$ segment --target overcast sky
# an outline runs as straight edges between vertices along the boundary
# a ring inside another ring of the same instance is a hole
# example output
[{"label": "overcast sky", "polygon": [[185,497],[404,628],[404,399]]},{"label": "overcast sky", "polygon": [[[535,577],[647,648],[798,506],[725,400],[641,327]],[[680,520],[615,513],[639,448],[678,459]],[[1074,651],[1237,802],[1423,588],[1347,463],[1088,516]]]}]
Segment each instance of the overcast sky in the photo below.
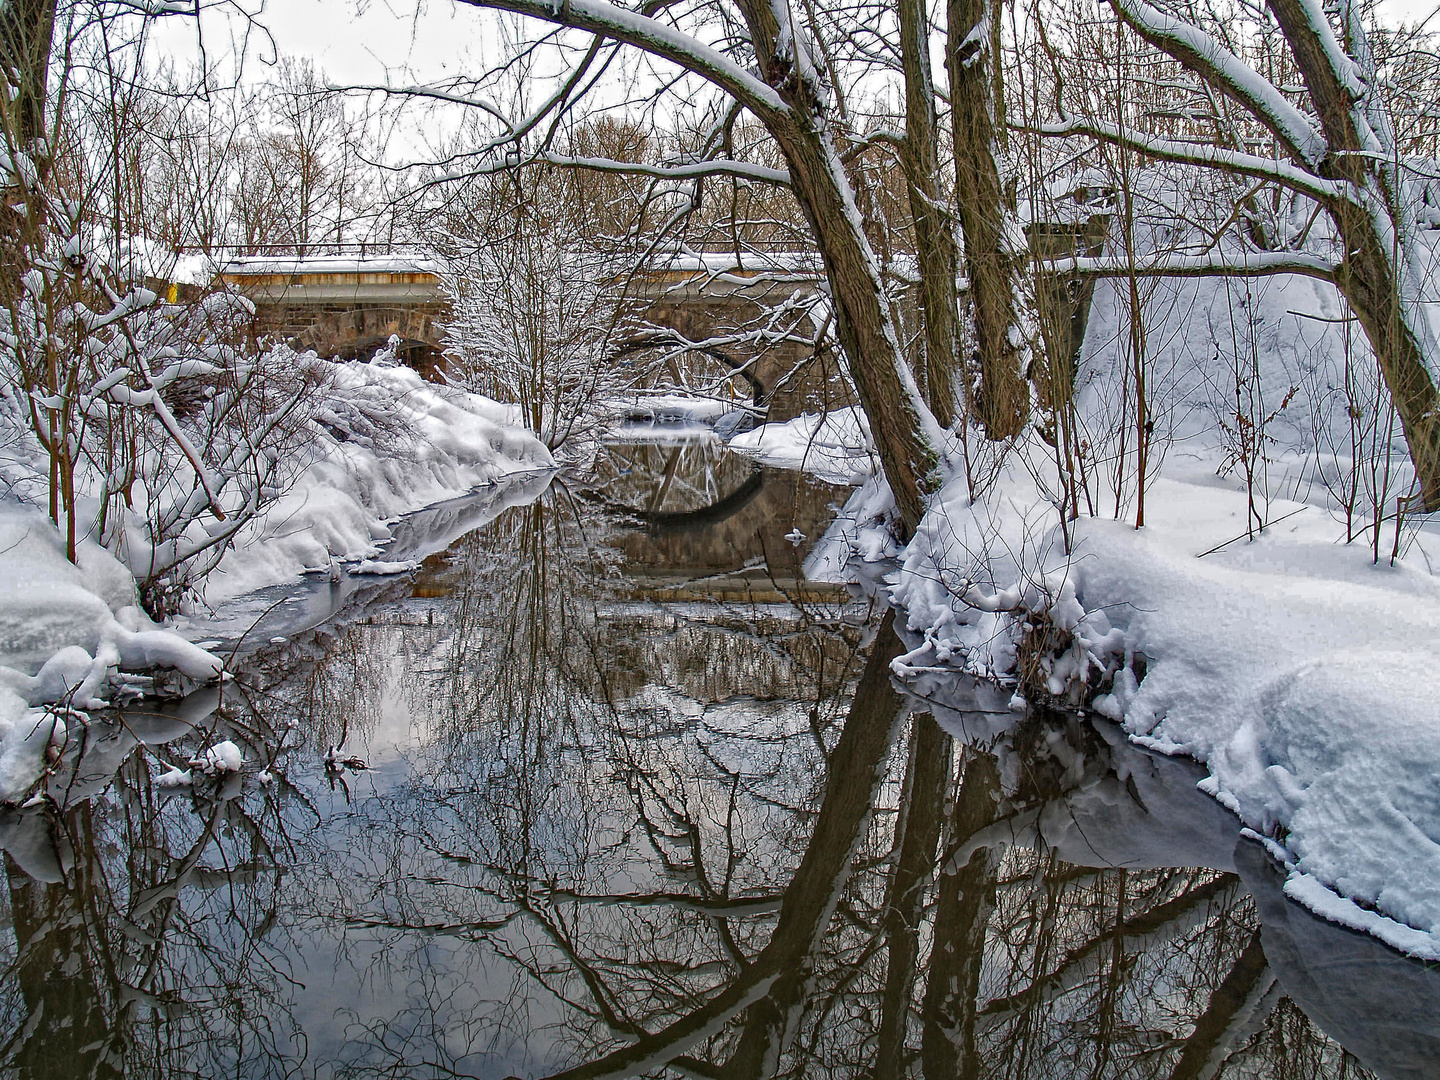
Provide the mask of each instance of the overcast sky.
[{"label": "overcast sky", "polygon": [[[434,79],[458,73],[468,57],[481,55],[489,13],[442,0],[406,4],[397,0],[241,0],[245,8],[258,14],[256,20],[273,38],[273,51],[260,33],[250,33],[246,73],[252,78],[264,79],[261,63],[279,56],[310,57],[336,83],[406,82],[415,79]],[[202,15],[201,30],[207,57],[213,62],[233,57],[241,44],[237,37],[249,27],[219,6]],[[195,21],[177,18],[168,20],[154,43],[159,50],[184,62],[197,56]]]},{"label": "overcast sky", "polygon": [[[259,20],[273,35],[276,49],[281,55],[308,56],[336,83],[356,84],[440,78],[477,69],[487,45],[494,42],[493,22],[489,13],[445,0],[422,0],[418,3],[401,0],[240,0],[247,7],[259,10]],[[240,22],[222,18],[213,10],[204,20],[206,49],[214,59],[233,51],[231,38]],[[171,20],[161,39],[165,50],[178,58],[194,54],[194,32],[192,20]],[[1380,9],[1386,20],[1414,20],[1429,16],[1438,0],[1381,0]],[[252,62],[271,50],[255,48],[252,40]],[[1440,19],[1431,23],[1440,30]]]}]

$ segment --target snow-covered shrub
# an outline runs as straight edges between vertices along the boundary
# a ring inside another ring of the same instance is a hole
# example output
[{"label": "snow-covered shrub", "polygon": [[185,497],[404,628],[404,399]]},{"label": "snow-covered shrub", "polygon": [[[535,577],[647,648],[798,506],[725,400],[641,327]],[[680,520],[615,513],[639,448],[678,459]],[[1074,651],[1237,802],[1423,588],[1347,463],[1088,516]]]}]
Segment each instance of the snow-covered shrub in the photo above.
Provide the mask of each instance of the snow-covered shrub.
[{"label": "snow-covered shrub", "polygon": [[203,373],[203,387],[180,387],[183,410],[173,413],[178,436],[152,422],[143,426],[134,461],[134,481],[121,529],[106,541],[123,557],[140,582],[142,602],[153,615],[176,612],[182,600],[219,561],[242,528],[265,511],[281,495],[313,453],[312,417],[323,407],[330,381],[329,365],[280,344],[254,357],[235,353]]},{"label": "snow-covered shrub", "polygon": [[482,197],[483,214],[470,229],[452,231],[440,244],[441,280],[453,310],[445,339],[454,377],[470,390],[520,406],[525,422],[553,452],[580,453],[601,420],[596,408],[629,385],[611,360],[612,338],[619,312],[626,265],[606,238],[597,235],[555,178],[533,174],[491,185]]},{"label": "snow-covered shrub", "polygon": [[[348,379],[338,383],[331,382],[328,391],[319,402],[309,422],[340,442],[347,442],[373,450],[399,450],[416,442],[416,434],[405,422],[402,410],[397,408],[397,398],[405,393],[397,390],[392,379]],[[393,335],[368,363],[371,372],[398,366],[397,351],[400,341],[397,335]],[[302,360],[312,371],[317,368],[316,356],[311,352]]]},{"label": "snow-covered shrub", "polygon": [[126,562],[141,583],[141,600],[152,615],[174,612],[185,589],[214,565],[238,530],[278,494],[283,471],[304,441],[304,415],[319,388],[315,368],[278,353],[252,357],[237,346],[252,309],[238,296],[217,293],[187,305],[163,302],[136,272],[127,247],[90,221],[80,202],[57,195],[57,185],[29,156],[14,150],[0,166],[22,199],[4,239],[10,264],[0,279],[0,442],[9,449],[1,463],[10,492],[45,508],[65,538],[67,556],[74,562],[81,541],[92,536]]}]

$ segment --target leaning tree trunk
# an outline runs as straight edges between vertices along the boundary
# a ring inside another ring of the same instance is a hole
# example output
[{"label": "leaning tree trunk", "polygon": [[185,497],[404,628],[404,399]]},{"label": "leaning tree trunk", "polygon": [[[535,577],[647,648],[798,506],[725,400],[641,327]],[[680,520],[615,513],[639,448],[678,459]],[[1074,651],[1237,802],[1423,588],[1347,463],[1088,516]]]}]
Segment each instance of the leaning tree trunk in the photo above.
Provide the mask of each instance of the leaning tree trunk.
[{"label": "leaning tree trunk", "polygon": [[1422,507],[1427,511],[1440,510],[1440,398],[1427,363],[1427,356],[1440,360],[1437,343],[1424,324],[1425,314],[1418,310],[1408,310],[1402,299],[1403,275],[1378,232],[1371,216],[1350,205],[1332,213],[1348,253],[1337,274],[1337,284],[1364,329],[1399,417],[1420,486]]},{"label": "leaning tree trunk", "polygon": [[957,252],[952,220],[944,210],[939,176],[938,125],[929,46],[929,24],[924,0],[898,0],[901,55],[905,82],[906,114],[905,142],[901,157],[907,183],[921,286],[920,311],[923,329],[925,382],[928,403],[941,427],[953,426],[956,394],[956,336],[959,323],[956,287]]},{"label": "leaning tree trunk", "polygon": [[927,495],[938,489],[941,431],[922,399],[899,342],[890,303],[881,282],[877,261],[864,232],[852,189],[835,147],[826,116],[830,88],[812,65],[798,27],[786,26],[783,39],[775,6],[765,0],[741,0],[739,5],[749,27],[762,78],[779,94],[787,109],[761,117],[787,160],[792,189],[809,223],[824,262],[834,304],[838,335],[907,536],[920,521]]},{"label": "leaning tree trunk", "polygon": [[996,87],[998,0],[947,0],[946,65],[950,82],[953,144],[956,167],[956,203],[974,317],[979,380],[974,405],[988,437],[1001,440],[1020,433],[1028,416],[1029,396],[1024,370],[1028,352],[1024,266],[1026,255],[1023,235],[1007,203],[997,156],[997,141],[1001,132]]},{"label": "leaning tree trunk", "polygon": [[1375,63],[1357,12],[1345,5],[1341,20],[1346,40],[1342,47],[1314,5],[1303,0],[1268,0],[1268,6],[1281,28],[1304,79],[1330,151],[1320,169],[1331,178],[1345,180],[1356,197],[1327,206],[1346,254],[1337,271],[1337,284],[1366,332],[1400,420],[1421,488],[1424,509],[1440,511],[1440,401],[1429,364],[1440,363],[1440,347],[1419,304],[1420,275],[1410,265],[1416,244],[1398,169],[1398,151],[1388,112],[1377,98]]}]

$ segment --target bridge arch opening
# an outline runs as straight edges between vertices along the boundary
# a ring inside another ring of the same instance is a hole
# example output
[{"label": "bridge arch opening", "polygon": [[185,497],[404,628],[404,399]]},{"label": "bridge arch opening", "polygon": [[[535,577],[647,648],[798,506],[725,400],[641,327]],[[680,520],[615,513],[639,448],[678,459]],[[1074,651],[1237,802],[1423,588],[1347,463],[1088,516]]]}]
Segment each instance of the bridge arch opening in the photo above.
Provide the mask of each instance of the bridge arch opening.
[{"label": "bridge arch opening", "polygon": [[[397,360],[428,379],[432,379],[445,370],[445,359],[443,351],[436,342],[402,337],[397,344],[395,352]],[[383,338],[368,338],[340,348],[332,354],[343,360],[357,360],[369,362],[390,343],[390,335]]]}]

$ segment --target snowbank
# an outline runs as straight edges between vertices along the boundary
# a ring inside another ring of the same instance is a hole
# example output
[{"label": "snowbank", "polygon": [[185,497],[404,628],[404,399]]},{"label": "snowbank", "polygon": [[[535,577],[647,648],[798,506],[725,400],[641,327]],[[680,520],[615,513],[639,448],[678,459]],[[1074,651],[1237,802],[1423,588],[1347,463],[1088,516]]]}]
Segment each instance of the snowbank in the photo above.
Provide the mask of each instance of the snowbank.
[{"label": "snowbank", "polygon": [[942,491],[905,554],[891,591],[925,644],[896,663],[901,672],[956,666],[993,678],[1014,671],[1021,639],[1047,623],[1060,634],[1039,660],[1039,679],[1053,695],[1075,697],[1086,679],[1112,678],[1114,688],[1093,702],[1143,746],[1193,757],[1208,767],[1205,789],[1262,837],[1289,871],[1286,893],[1326,917],[1363,929],[1414,955],[1440,960],[1440,669],[1432,655],[1440,633],[1440,582],[1423,569],[1372,565],[1367,547],[1335,543],[1336,523],[1318,507],[1274,502],[1271,517],[1285,519],[1251,542],[1245,539],[1247,495],[1226,482],[1157,481],[1147,498],[1147,528],[1097,518],[1074,522],[1069,556],[1053,508],[1027,473],[1015,468],[991,498],[972,503],[958,480]]},{"label": "snowbank", "polygon": [[135,583],[128,570],[109,553],[89,540],[82,541],[77,549],[78,566],[66,560],[63,538],[45,514],[17,503],[0,501],[0,684],[32,705],[65,699],[80,710],[103,704],[108,676],[118,670],[139,671],[169,666],[200,682],[220,675],[221,661],[174,633],[154,625],[136,605]]},{"label": "snowbank", "polygon": [[727,445],[732,450],[767,466],[803,470],[828,483],[859,484],[875,472],[878,466],[867,418],[861,410],[854,407],[822,414],[803,414],[787,422],[768,424],[734,436]]},{"label": "snowbank", "polygon": [[[50,748],[64,746],[74,721],[85,722],[79,711],[107,705],[116,672],[171,667],[200,682],[220,676],[221,661],[173,632],[152,624],[136,606],[135,583],[128,570],[108,552],[88,540],[78,545],[79,566],[66,560],[62,536],[45,514],[18,503],[0,500],[0,802],[13,803],[23,797],[43,771]],[[58,709],[36,707],[58,702]]]},{"label": "snowbank", "polygon": [[[1369,542],[1343,544],[1410,489],[1412,472],[1372,356],[1332,286],[1283,275],[1259,281],[1187,280],[1145,286],[1146,382],[1154,434],[1143,531],[1130,527],[1135,515],[1133,374],[1127,300],[1113,283],[1099,282],[1077,375],[1074,419],[1092,490],[1078,505],[1094,514],[1062,529],[1054,449],[1036,438],[1017,446],[977,501],[958,477],[935,500],[888,583],[923,644],[895,664],[901,674],[962,669],[991,679],[1016,680],[1072,705],[1088,698],[1139,744],[1197,759],[1209,770],[1201,788],[1238,815],[1287,869],[1286,893],[1327,918],[1372,934],[1411,954],[1440,960],[1440,667],[1432,655],[1440,635],[1440,583],[1433,575],[1434,532],[1421,531],[1408,563],[1374,566]],[[888,555],[866,520],[878,498],[862,489],[813,557],[814,571],[833,577],[844,558]],[[1258,518],[1270,523],[1252,543],[1246,528]],[[1386,524],[1381,557],[1389,556],[1392,524]]]},{"label": "snowbank", "polygon": [[[316,433],[316,457],[261,520],[246,528],[205,583],[204,599],[215,605],[254,589],[292,579],[308,569],[329,567],[332,561],[374,560],[391,536],[388,524],[399,516],[460,495],[514,473],[554,469],[554,459],[539,439],[515,425],[513,410],[481,396],[424,381],[415,371],[401,366],[354,362],[334,365],[334,417]],[[348,412],[358,409],[383,419],[380,433],[359,437],[349,434]]]}]

